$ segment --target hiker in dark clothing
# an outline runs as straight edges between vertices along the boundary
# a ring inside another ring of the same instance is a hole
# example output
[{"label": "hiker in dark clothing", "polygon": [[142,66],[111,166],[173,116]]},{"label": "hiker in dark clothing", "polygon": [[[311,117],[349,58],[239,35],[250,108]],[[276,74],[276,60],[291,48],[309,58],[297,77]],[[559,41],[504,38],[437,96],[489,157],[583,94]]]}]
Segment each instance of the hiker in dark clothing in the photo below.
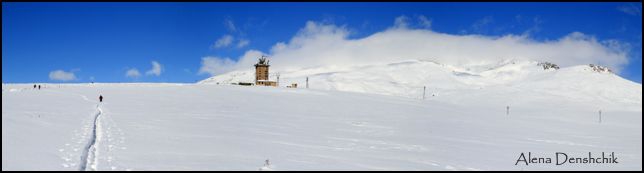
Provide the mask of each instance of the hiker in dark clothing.
[{"label": "hiker in dark clothing", "polygon": [[36,85],[34,83],[34,89],[36,89]]},{"label": "hiker in dark clothing", "polygon": [[103,98],[103,96],[101,94],[99,97],[99,101],[102,102]]},{"label": "hiker in dark clothing", "polygon": [[40,90],[41,89],[41,85],[38,85],[38,89]]}]

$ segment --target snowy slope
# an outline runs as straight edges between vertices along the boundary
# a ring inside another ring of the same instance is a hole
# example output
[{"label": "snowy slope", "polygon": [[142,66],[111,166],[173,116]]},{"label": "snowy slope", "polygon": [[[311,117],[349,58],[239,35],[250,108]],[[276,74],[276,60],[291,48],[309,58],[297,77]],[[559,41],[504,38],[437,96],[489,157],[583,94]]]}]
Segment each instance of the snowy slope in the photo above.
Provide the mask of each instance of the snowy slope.
[{"label": "snowy slope", "polygon": [[[493,97],[501,96],[526,97],[531,100],[536,96],[549,95],[546,99],[555,98],[584,103],[592,105],[598,104],[606,105],[606,109],[621,108],[627,104],[633,109],[641,111],[641,85],[622,78],[612,73],[593,71],[591,67],[587,65],[572,66],[559,69],[545,69],[537,62],[508,60],[492,63],[473,64],[457,66],[422,60],[410,60],[383,64],[332,66],[289,70],[274,69],[271,73],[280,74],[280,86],[286,86],[296,82],[299,87],[306,87],[306,77],[309,77],[309,87],[313,89],[346,91],[388,95],[412,98],[423,98],[423,86],[426,86],[426,98],[457,103],[463,100],[475,100],[486,99],[478,94],[489,94]],[[199,82],[201,84],[227,84],[241,82],[253,82],[254,76],[254,68],[243,71],[235,71],[209,78]],[[510,97],[503,100],[512,100]]]},{"label": "snowy slope", "polygon": [[[339,71],[324,75],[322,69],[313,69],[312,86],[325,86],[324,80],[349,82],[362,76],[361,83],[326,83],[327,87],[371,91],[367,85],[372,83],[387,84],[378,91],[388,91],[387,86],[418,85],[422,83],[407,83],[397,84],[380,80],[399,77],[435,79],[441,77],[457,84],[446,82],[435,84],[439,95],[425,100],[414,98],[318,89],[258,87],[225,85],[183,84],[46,84],[43,90],[32,90],[29,85],[14,84],[2,85],[2,170],[92,170],[361,170],[642,170],[642,134],[641,87],[633,89],[628,81],[621,81],[602,73],[588,73],[588,83],[568,80],[567,86],[555,85],[550,80],[563,82],[586,72],[583,67],[531,73],[512,72],[513,68],[499,69],[506,76],[522,76],[493,84],[481,83],[478,77],[453,78],[455,71],[432,67],[444,67],[436,63],[411,61],[397,64],[386,64],[392,74],[372,77],[363,77],[378,70],[373,67],[358,67],[361,71]],[[620,164],[569,164],[557,166],[549,164],[514,165],[521,152],[550,157],[557,151],[583,158],[587,153],[616,152]],[[499,78],[502,73],[486,74],[484,70],[471,68],[458,73],[470,73],[484,78],[489,75]],[[428,69],[422,73],[394,74],[405,71],[396,67]],[[295,80],[309,73],[295,73],[281,76]],[[595,93],[589,96],[566,94],[570,90],[577,90],[581,93]],[[597,88],[618,89],[622,91],[596,92]],[[602,109],[602,123],[598,121],[597,109]],[[103,104],[96,101],[99,93],[105,97]],[[510,114],[506,115],[506,105],[511,105]],[[511,81],[532,81],[523,85]],[[264,167],[265,159],[270,159],[270,166]],[[392,95],[403,92],[390,89]],[[560,88],[554,93],[550,88]],[[618,96],[597,99],[612,95]]]}]

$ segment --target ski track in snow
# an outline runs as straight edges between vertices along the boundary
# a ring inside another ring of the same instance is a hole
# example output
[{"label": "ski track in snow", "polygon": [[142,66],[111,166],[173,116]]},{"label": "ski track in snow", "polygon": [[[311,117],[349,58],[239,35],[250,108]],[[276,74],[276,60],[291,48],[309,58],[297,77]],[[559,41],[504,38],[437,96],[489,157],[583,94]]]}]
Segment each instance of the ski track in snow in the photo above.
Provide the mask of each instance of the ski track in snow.
[{"label": "ski track in snow", "polygon": [[102,131],[100,123],[100,115],[102,114],[102,110],[98,104],[97,106],[97,112],[95,115],[94,122],[90,139],[88,143],[84,149],[82,154],[81,157],[80,166],[79,170],[83,171],[88,170],[88,166],[90,170],[96,170],[98,163],[98,150],[99,142],[101,139],[102,135]]},{"label": "ski track in snow", "polygon": [[[123,137],[124,133],[111,118],[103,116],[105,113],[99,105],[100,103],[96,101],[88,99],[87,96],[81,94],[71,93],[77,95],[84,100],[92,103],[96,103],[96,112],[92,118],[89,118],[83,121],[83,125],[80,132],[75,129],[72,139],[73,142],[64,144],[64,146],[57,150],[62,154],[61,158],[64,162],[60,165],[66,168],[79,166],[78,170],[98,170],[97,163],[99,159],[98,152],[100,150],[99,143],[103,146],[107,146],[102,150],[108,153],[102,154],[104,160],[107,161],[106,166],[111,170],[116,170],[120,167],[112,164],[115,157],[109,154],[114,150],[125,149],[119,145],[124,143],[125,138]],[[72,161],[73,157],[80,157],[80,162]],[[60,93],[70,94],[53,90],[52,91]],[[81,146],[86,140],[87,144]],[[87,140],[88,135],[89,137],[89,142]],[[78,152],[82,149],[81,153]]]}]

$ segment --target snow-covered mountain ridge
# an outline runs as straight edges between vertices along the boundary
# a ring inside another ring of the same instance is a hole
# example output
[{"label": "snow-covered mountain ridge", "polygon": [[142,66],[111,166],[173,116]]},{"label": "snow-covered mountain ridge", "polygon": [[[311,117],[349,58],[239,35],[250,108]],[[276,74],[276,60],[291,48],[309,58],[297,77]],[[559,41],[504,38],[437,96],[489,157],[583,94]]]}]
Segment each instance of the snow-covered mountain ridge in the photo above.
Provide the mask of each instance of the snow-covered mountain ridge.
[{"label": "snow-covered mountain ridge", "polygon": [[[521,96],[527,93],[539,93],[543,95],[552,95],[562,99],[568,99],[581,101],[601,102],[610,105],[618,105],[627,104],[641,107],[641,84],[624,79],[613,73],[610,69],[596,65],[580,65],[560,68],[556,64],[545,62],[506,60],[495,63],[478,64],[462,66],[447,65],[431,61],[417,60],[406,61],[381,64],[332,66],[285,70],[272,70],[271,80],[277,80],[277,73],[280,77],[279,82],[280,86],[286,86],[296,82],[299,87],[306,87],[306,78],[309,77],[309,87],[313,89],[332,90],[379,94],[415,98],[423,98],[423,87],[426,87],[425,98],[430,99],[441,97],[445,100],[456,101],[450,98],[456,98],[472,96],[482,93],[515,92]],[[241,82],[253,82],[254,76],[254,69],[250,68],[248,70],[234,71],[216,76],[200,81],[199,84],[231,84]]]}]

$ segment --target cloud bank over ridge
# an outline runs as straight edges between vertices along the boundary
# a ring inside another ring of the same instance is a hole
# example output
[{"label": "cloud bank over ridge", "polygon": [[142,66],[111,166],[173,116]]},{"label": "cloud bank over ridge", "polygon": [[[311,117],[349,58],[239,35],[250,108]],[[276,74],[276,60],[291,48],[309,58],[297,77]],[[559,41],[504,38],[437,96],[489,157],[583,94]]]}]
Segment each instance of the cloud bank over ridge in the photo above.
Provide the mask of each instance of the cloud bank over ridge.
[{"label": "cloud bank over ridge", "polygon": [[584,64],[598,64],[607,66],[618,72],[628,63],[629,45],[616,40],[598,40],[593,36],[578,32],[573,32],[556,40],[538,41],[530,38],[528,34],[522,35],[487,36],[479,35],[460,35],[440,33],[427,29],[418,29],[408,28],[405,20],[396,19],[394,26],[363,38],[349,38],[351,31],[344,26],[309,21],[287,42],[279,42],[272,46],[269,52],[263,52],[256,50],[249,50],[235,61],[231,58],[203,57],[200,73],[207,73],[211,75],[217,75],[230,71],[251,69],[257,58],[264,54],[269,56],[272,67],[277,70],[306,68],[332,65],[336,66],[394,62],[411,59],[428,60],[455,65],[472,65],[496,62],[509,59],[520,60],[546,61],[555,63],[563,67]]}]

